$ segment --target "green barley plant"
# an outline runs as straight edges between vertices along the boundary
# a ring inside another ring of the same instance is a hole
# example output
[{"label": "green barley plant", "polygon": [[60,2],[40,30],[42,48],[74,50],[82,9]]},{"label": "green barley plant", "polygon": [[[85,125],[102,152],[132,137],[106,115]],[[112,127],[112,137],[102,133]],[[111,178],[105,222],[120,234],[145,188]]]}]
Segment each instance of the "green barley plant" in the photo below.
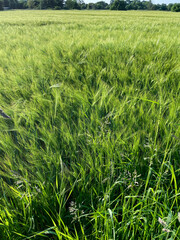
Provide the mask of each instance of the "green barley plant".
[{"label": "green barley plant", "polygon": [[180,93],[180,41],[178,33],[180,29],[180,15],[170,12],[126,11],[128,12],[94,11],[40,11],[5,11],[0,13],[0,106],[9,118],[0,117],[0,235],[2,240],[48,239],[61,240],[115,240],[180,239]]}]

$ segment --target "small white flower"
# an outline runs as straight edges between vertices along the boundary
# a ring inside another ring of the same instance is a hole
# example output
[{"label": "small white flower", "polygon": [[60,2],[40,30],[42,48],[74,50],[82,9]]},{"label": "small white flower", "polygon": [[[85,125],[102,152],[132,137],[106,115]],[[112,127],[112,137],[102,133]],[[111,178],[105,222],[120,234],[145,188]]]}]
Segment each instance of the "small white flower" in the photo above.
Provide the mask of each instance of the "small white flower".
[{"label": "small white flower", "polygon": [[158,220],[160,224],[164,227],[166,227],[166,225],[167,225],[165,221],[163,221],[159,216]]},{"label": "small white flower", "polygon": [[169,229],[163,228],[162,231],[169,233],[171,231]]},{"label": "small white flower", "polygon": [[178,220],[180,223],[180,212],[178,212]]}]

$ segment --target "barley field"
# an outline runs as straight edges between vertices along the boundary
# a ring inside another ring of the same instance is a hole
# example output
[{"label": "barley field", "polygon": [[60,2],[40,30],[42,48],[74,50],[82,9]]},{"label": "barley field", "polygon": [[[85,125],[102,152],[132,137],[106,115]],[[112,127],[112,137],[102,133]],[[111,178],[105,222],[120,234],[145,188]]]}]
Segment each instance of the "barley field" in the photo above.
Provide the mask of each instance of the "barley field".
[{"label": "barley field", "polygon": [[14,11],[0,12],[0,107],[11,119],[0,118],[0,240],[46,239],[61,240],[148,240],[180,239],[180,36],[180,13],[137,11],[50,11]]}]

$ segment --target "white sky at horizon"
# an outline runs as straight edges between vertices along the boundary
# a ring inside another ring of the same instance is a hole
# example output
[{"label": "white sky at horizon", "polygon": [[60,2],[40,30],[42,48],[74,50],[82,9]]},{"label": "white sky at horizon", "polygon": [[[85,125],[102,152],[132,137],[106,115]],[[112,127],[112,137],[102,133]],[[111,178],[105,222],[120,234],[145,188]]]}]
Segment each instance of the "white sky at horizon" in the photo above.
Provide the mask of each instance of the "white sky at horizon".
[{"label": "white sky at horizon", "polygon": [[[152,0],[152,3],[156,4],[160,4],[165,3],[165,4],[174,3],[180,3],[180,0]],[[84,0],[85,3],[95,3],[99,1],[102,1],[100,0]],[[101,0],[106,2],[109,3],[110,3],[110,0]]]},{"label": "white sky at horizon", "polygon": [[166,3],[164,4],[175,3],[180,3],[180,0],[153,0],[151,1],[155,4],[156,4],[160,3],[158,4]]}]

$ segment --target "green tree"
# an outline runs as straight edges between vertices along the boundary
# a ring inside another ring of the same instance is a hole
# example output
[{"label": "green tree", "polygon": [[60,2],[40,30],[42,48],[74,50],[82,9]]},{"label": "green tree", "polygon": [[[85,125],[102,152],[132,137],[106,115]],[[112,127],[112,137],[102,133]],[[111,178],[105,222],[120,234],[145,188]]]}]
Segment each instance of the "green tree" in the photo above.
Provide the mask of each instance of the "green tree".
[{"label": "green tree", "polygon": [[129,10],[141,10],[146,9],[146,7],[144,3],[145,2],[143,2],[139,0],[135,0],[131,1],[130,0],[126,1],[127,4],[126,9]]},{"label": "green tree", "polygon": [[95,9],[107,9],[108,5],[107,3],[103,1],[98,1],[100,2],[95,3]]},{"label": "green tree", "polygon": [[9,7],[9,0],[4,0],[4,5],[3,3],[4,7]]},{"label": "green tree", "polygon": [[167,11],[168,9],[166,4],[161,4],[161,6],[160,10],[163,11]]},{"label": "green tree", "polygon": [[50,6],[51,2],[50,4],[48,0],[40,0],[39,4],[39,8],[42,9],[46,9],[52,7]]},{"label": "green tree", "polygon": [[26,9],[27,7],[27,2],[24,0],[19,0],[18,3],[18,4],[17,8],[20,9]]},{"label": "green tree", "polygon": [[176,12],[180,12],[180,3],[176,3],[172,6],[171,11]]},{"label": "green tree", "polygon": [[80,9],[81,8],[77,1],[75,0],[66,0],[65,5],[65,9]]},{"label": "green tree", "polygon": [[46,0],[46,8],[53,9],[55,6],[55,1],[53,0]]},{"label": "green tree", "polygon": [[16,0],[9,0],[9,7],[12,9],[16,9],[18,6],[18,1]]},{"label": "green tree", "polygon": [[173,6],[173,4],[171,2],[170,5],[169,3],[167,7],[168,11],[171,11],[171,9]]},{"label": "green tree", "polygon": [[87,9],[90,10],[95,9],[95,4],[94,3],[90,3],[88,4],[87,5]]},{"label": "green tree", "polygon": [[27,4],[28,8],[33,9],[35,6],[34,1],[32,0],[27,0]]},{"label": "green tree", "polygon": [[63,9],[64,3],[64,1],[62,0],[54,0],[54,8],[59,9]]},{"label": "green tree", "polygon": [[4,1],[0,0],[0,11],[4,10],[3,9],[3,2]]},{"label": "green tree", "polygon": [[127,5],[125,1],[121,0],[115,0],[111,6],[111,8],[109,9],[114,10],[126,10],[126,5]]},{"label": "green tree", "polygon": [[144,1],[145,5],[146,5],[146,9],[149,10],[155,10],[154,7],[154,6],[151,0],[147,1]]},{"label": "green tree", "polygon": [[77,0],[77,2],[80,7],[80,9],[86,9],[86,5],[84,1],[82,0]]}]

